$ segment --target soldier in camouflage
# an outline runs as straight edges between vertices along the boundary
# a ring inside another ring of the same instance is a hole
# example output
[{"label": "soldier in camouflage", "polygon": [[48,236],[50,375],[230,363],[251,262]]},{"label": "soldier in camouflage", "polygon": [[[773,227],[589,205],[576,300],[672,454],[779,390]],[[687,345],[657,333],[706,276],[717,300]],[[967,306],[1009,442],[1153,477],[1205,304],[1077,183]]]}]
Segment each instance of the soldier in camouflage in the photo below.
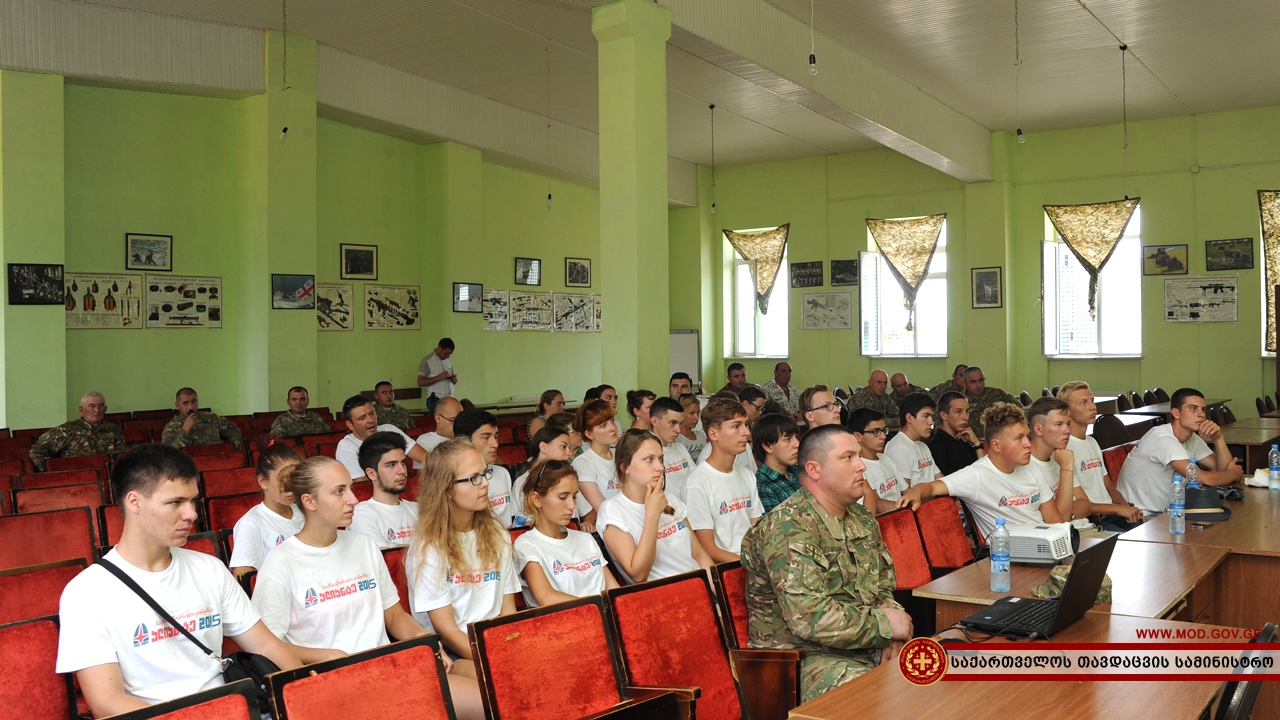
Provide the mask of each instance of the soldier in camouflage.
[{"label": "soldier in camouflage", "polygon": [[79,457],[103,454],[116,455],[126,450],[126,445],[120,429],[116,424],[104,421],[107,408],[104,396],[97,392],[89,392],[82,396],[79,406],[80,418],[69,421],[42,434],[29,449],[29,456],[33,464],[41,471],[45,471],[45,462],[52,457]]},{"label": "soldier in camouflage", "polygon": [[394,389],[390,382],[383,381],[376,384],[374,392],[377,421],[379,425],[388,424],[395,426],[403,431],[413,429],[414,425],[412,417],[407,409],[394,403]]},{"label": "soldier in camouflage", "polygon": [[892,395],[888,393],[888,375],[883,369],[877,369],[871,373],[867,386],[856,392],[849,399],[848,406],[849,412],[861,408],[871,408],[884,414],[888,428],[896,431],[899,427],[899,416],[898,407]]},{"label": "soldier in camouflage", "polygon": [[332,431],[318,414],[309,411],[309,395],[306,387],[296,386],[289,390],[287,399],[289,410],[276,417],[271,426],[269,432],[273,436],[281,438],[296,437],[301,435],[327,433]]},{"label": "soldier in camouflage", "polygon": [[1021,407],[1021,401],[1000,388],[989,387],[985,386],[985,375],[980,367],[970,366],[965,371],[964,376],[966,388],[966,395],[969,405],[970,418],[969,423],[977,437],[984,437],[984,428],[981,418],[986,409],[998,402],[1007,402]]},{"label": "soldier in camouflage", "polygon": [[964,376],[967,366],[963,364],[959,364],[954,367],[952,377],[940,383],[928,390],[928,392],[936,401],[940,400],[941,396],[947,392],[954,392],[965,393],[965,387]]},{"label": "soldier in camouflage", "polygon": [[801,489],[761,518],[746,534],[741,547],[741,562],[747,573],[746,590],[750,648],[803,649],[802,700],[807,702],[882,663],[892,661],[913,630],[910,617],[893,598],[895,579],[893,564],[872,513],[857,503],[869,490],[863,476],[865,466],[859,458],[860,447],[853,433],[841,425],[827,425],[808,431],[802,440],[798,457]]},{"label": "soldier in camouflage", "polygon": [[177,415],[164,426],[162,433],[161,443],[175,448],[232,443],[238,450],[242,450],[242,433],[233,423],[211,412],[198,412],[199,403],[196,391],[190,388],[181,388],[176,396]]},{"label": "soldier in camouflage", "polygon": [[910,383],[907,377],[904,373],[899,372],[890,377],[890,384],[893,390],[893,398],[895,402],[900,402],[908,395],[912,393],[921,393],[928,394],[928,389]]}]

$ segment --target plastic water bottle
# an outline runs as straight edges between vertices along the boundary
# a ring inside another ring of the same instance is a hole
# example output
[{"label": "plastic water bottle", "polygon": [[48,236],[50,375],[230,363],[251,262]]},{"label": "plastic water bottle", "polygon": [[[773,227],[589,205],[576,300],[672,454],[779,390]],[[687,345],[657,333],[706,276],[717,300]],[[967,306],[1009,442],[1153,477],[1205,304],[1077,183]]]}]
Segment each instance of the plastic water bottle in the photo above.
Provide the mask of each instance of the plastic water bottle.
[{"label": "plastic water bottle", "polygon": [[1169,533],[1174,534],[1185,534],[1185,491],[1182,476],[1174,474],[1171,498],[1169,509]]},{"label": "plastic water bottle", "polygon": [[1011,591],[1010,560],[1010,536],[1005,524],[1005,518],[996,518],[996,528],[989,539],[991,569],[990,584],[990,591],[995,592],[1006,593]]},{"label": "plastic water bottle", "polygon": [[1185,477],[1185,489],[1200,489],[1199,469],[1195,459],[1191,459],[1186,470]]},{"label": "plastic water bottle", "polygon": [[1280,446],[1273,444],[1269,453],[1269,489],[1274,490],[1280,490]]}]

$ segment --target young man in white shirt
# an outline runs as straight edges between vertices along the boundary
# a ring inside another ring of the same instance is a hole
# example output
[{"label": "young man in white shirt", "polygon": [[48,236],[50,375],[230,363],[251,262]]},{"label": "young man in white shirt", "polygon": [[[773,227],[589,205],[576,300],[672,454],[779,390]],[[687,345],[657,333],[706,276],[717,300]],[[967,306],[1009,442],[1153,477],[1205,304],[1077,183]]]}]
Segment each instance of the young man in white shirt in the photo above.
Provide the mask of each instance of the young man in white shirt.
[{"label": "young man in white shirt", "polygon": [[689,525],[698,541],[715,563],[737,560],[742,539],[750,526],[763,514],[753,474],[735,462],[735,458],[746,451],[750,438],[746,412],[740,403],[726,398],[714,398],[703,411],[702,417],[708,438],[709,456],[689,477],[686,488]]},{"label": "young man in white shirt", "polygon": [[[140,585],[172,617],[181,619],[187,629],[206,646],[220,652],[226,635],[248,652],[264,655],[283,670],[302,666],[296,654],[265,627],[237,582],[217,558],[181,548],[197,518],[198,472],[192,460],[179,450],[155,443],[134,447],[115,462],[112,480],[125,522],[120,542],[104,557]],[[57,673],[75,673],[93,716],[103,717],[141,708],[223,685],[222,666],[159,616],[146,602],[104,567],[90,566],[68,584],[61,597]]]},{"label": "young man in white shirt", "polygon": [[378,432],[369,437],[362,445],[359,453],[360,463],[373,487],[371,498],[356,505],[349,530],[362,533],[371,537],[380,550],[410,545],[418,516],[418,506],[416,502],[400,499],[407,486],[408,472],[406,458],[399,435],[389,432]]},{"label": "young man in white shirt", "polygon": [[454,396],[454,386],[459,381],[450,358],[455,349],[455,343],[449,338],[445,337],[440,339],[435,349],[421,360],[418,371],[417,386],[426,388],[429,411],[434,411],[434,406],[441,398]]},{"label": "young man in white shirt", "polygon": [[1034,402],[1026,412],[1032,440],[1032,455],[1029,465],[1042,475],[1047,485],[1057,488],[1064,475],[1070,476],[1072,481],[1071,504],[1065,507],[1057,502],[1065,520],[1089,517],[1092,513],[1089,501],[1074,471],[1074,453],[1067,448],[1070,432],[1070,415],[1066,403],[1054,397],[1041,397]]},{"label": "young man in white shirt", "polygon": [[335,458],[345,466],[351,474],[351,479],[362,480],[366,477],[359,463],[359,450],[362,443],[375,432],[395,432],[401,436],[405,453],[412,459],[420,464],[425,463],[427,451],[417,444],[396,426],[388,424],[378,425],[376,412],[372,402],[358,394],[348,399],[343,405],[343,416],[350,433],[339,442]]},{"label": "young man in white shirt", "polygon": [[808,429],[830,424],[840,424],[841,420],[840,407],[837,403],[835,397],[826,385],[815,385],[802,392],[798,402],[798,409]]},{"label": "young man in white shirt", "polygon": [[1023,409],[1019,405],[997,402],[985,411],[982,418],[988,454],[977,462],[940,480],[915,485],[905,491],[898,505],[918,508],[921,501],[933,496],[950,495],[965,501],[982,536],[986,538],[994,531],[996,517],[1003,517],[1011,524],[1054,523],[1064,522],[1064,509],[1069,512],[1074,478],[1064,474],[1056,492],[1040,474],[1028,467],[1031,456],[1030,432]]},{"label": "young man in white shirt", "polygon": [[694,468],[694,463],[687,450],[677,439],[684,416],[684,410],[679,402],[670,398],[657,398],[649,409],[653,433],[663,445],[665,476],[664,492],[683,501],[687,498],[687,481]]},{"label": "young man in white shirt", "polygon": [[891,511],[896,508],[902,493],[909,485],[906,477],[893,460],[884,454],[887,433],[885,417],[880,411],[869,408],[858,408],[851,413],[847,427],[852,430],[860,445],[860,456],[865,464],[864,479],[870,491],[859,502],[874,514]]},{"label": "young man in white shirt", "polygon": [[428,453],[432,451],[440,444],[454,436],[454,422],[457,416],[463,409],[459,401],[451,396],[440,399],[436,404],[433,415],[436,423],[436,428],[431,432],[420,435],[416,442],[420,446]]},{"label": "young man in white shirt", "polygon": [[[1143,436],[1126,460],[1119,477],[1118,488],[1149,518],[1166,510],[1170,502],[1173,474],[1184,475],[1191,459],[1196,458],[1202,485],[1221,486],[1240,480],[1243,474],[1238,461],[1231,454],[1217,424],[1206,418],[1203,395],[1197,390],[1182,387],[1172,395],[1170,401],[1172,422],[1152,429]],[[1204,440],[1214,443],[1212,451]]]},{"label": "young man in white shirt", "polygon": [[507,469],[498,462],[497,452],[499,445],[497,419],[491,414],[483,410],[475,409],[464,411],[457,416],[454,424],[455,436],[468,438],[481,455],[492,473],[488,487],[488,493],[492,510],[498,517],[504,528],[511,528],[515,512],[514,499],[512,495],[512,479]]},{"label": "young man in white shirt", "polygon": [[925,393],[911,393],[899,402],[899,420],[900,430],[885,446],[884,453],[906,477],[910,486],[943,478],[926,442],[932,436],[936,407],[935,401]]},{"label": "young man in white shirt", "polygon": [[1070,416],[1070,436],[1067,447],[1074,455],[1076,477],[1091,505],[1093,515],[1098,516],[1098,524],[1102,529],[1115,532],[1122,532],[1132,529],[1143,522],[1145,517],[1140,509],[1130,504],[1116,488],[1109,476],[1099,444],[1093,437],[1087,435],[1088,427],[1096,421],[1097,409],[1090,386],[1082,381],[1071,381],[1062,385],[1057,397],[1067,403]]}]

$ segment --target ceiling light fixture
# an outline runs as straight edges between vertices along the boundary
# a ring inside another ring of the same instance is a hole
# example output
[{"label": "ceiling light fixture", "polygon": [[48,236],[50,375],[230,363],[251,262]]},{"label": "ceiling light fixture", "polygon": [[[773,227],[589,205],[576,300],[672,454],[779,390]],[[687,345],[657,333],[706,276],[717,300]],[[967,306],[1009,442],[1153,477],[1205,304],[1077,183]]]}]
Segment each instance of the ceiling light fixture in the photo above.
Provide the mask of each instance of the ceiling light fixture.
[{"label": "ceiling light fixture", "polygon": [[[550,44],[549,41],[545,49],[546,53],[546,162],[548,169],[551,167],[551,130],[552,128],[550,114],[551,100],[551,75],[550,50]],[[551,212],[552,208],[551,178],[548,174],[547,183],[547,210]]]},{"label": "ceiling light fixture", "polygon": [[814,38],[814,0],[811,0],[810,33],[810,37],[811,45],[809,57],[809,71],[811,76],[816,76],[817,72]]},{"label": "ceiling light fixture", "polygon": [[1021,144],[1025,143],[1025,137],[1021,126],[1020,111],[1020,74],[1022,62],[1020,55],[1020,36],[1019,7],[1018,0],[1014,0],[1015,42],[1015,111],[1017,140]]},{"label": "ceiling light fixture", "polygon": [[283,44],[282,65],[282,115],[284,122],[279,138],[280,141],[285,140],[289,129],[287,123],[287,91],[291,89],[287,81],[287,0],[282,0],[282,40]]},{"label": "ceiling light fixture", "polygon": [[715,171],[716,167],[715,158],[715,124],[714,122],[715,116],[714,112],[715,108],[715,104],[710,104],[709,107],[711,114],[711,154],[712,194],[711,213],[716,214],[715,187]]}]

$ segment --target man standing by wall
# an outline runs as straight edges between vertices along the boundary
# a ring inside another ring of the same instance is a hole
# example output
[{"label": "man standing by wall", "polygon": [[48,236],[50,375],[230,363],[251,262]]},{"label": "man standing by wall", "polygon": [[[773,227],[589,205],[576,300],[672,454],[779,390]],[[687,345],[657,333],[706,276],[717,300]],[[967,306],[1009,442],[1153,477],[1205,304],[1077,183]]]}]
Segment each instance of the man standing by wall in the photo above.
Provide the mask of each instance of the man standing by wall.
[{"label": "man standing by wall", "polygon": [[428,412],[433,412],[438,398],[454,396],[454,388],[458,381],[453,365],[450,359],[456,346],[449,337],[440,339],[435,349],[421,360],[418,372],[417,385],[423,387],[428,394],[426,402]]}]

